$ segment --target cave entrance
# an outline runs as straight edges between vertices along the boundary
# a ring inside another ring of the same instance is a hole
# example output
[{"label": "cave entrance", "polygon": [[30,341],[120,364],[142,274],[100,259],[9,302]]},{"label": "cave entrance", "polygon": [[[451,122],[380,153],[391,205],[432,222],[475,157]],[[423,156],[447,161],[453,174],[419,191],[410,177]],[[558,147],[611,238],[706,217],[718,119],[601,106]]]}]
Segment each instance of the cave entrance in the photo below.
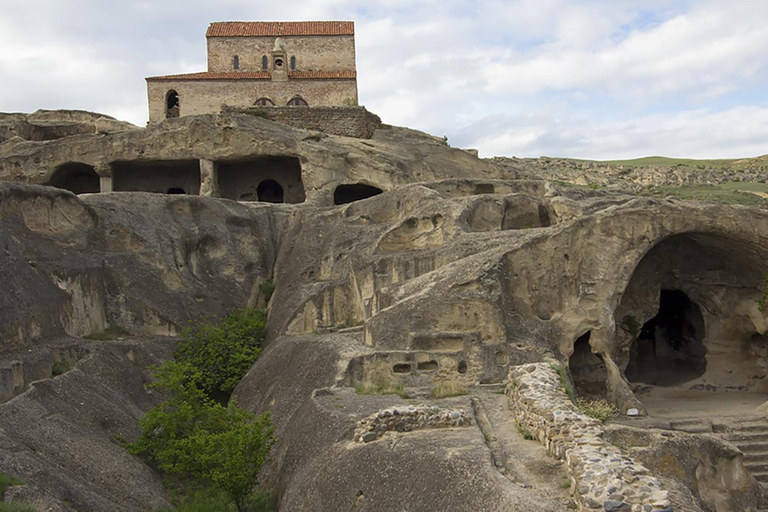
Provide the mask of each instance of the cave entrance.
[{"label": "cave entrance", "polygon": [[700,307],[682,291],[673,289],[660,291],[658,314],[643,324],[630,350],[630,360],[626,370],[626,376],[632,382],[642,382],[648,384],[667,386],[690,381],[704,374],[706,370],[706,350],[703,343],[705,336],[705,326]]},{"label": "cave entrance", "polygon": [[166,194],[183,194],[198,195],[200,190],[200,169],[198,160],[163,160],[159,161],[124,161],[112,163],[113,191],[139,191]]},{"label": "cave entrance", "polygon": [[100,179],[92,166],[82,163],[67,163],[56,168],[46,185],[68,190],[76,194],[91,193],[95,193],[100,192]]},{"label": "cave entrance", "polygon": [[591,331],[587,331],[574,342],[574,350],[569,360],[569,369],[578,395],[593,398],[603,398],[606,393],[606,388],[605,383],[607,379],[607,371],[602,358],[599,354],[593,353],[590,344]]},{"label": "cave entrance", "polygon": [[303,186],[301,165],[298,158],[285,156],[264,156],[243,160],[218,162],[218,181],[222,197],[235,200],[246,201],[258,201],[274,203],[300,203],[305,201],[305,191]]},{"label": "cave entrance", "polygon": [[381,189],[373,186],[357,183],[359,184],[350,184],[337,186],[334,192],[334,204],[337,205],[347,204],[352,202],[369,198],[382,193]]},{"label": "cave entrance", "polygon": [[284,203],[284,192],[282,186],[274,180],[268,179],[260,183],[257,188],[257,196],[259,201],[274,203]]}]

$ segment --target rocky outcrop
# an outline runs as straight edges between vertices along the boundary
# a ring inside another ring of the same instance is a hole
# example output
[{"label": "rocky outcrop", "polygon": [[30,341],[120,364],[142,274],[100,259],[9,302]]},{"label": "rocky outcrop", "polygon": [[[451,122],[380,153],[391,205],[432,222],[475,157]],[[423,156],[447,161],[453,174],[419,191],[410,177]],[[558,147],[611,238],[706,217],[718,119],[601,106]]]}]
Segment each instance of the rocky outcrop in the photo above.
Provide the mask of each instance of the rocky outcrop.
[{"label": "rocky outcrop", "polygon": [[[759,392],[768,380],[767,322],[757,306],[768,249],[768,212],[757,209],[644,198],[527,179],[514,168],[503,168],[444,145],[440,139],[402,128],[377,129],[369,141],[292,128],[250,116],[212,115],[177,118],[146,129],[74,136],[44,142],[13,139],[0,144],[0,177],[15,183],[0,184],[0,280],[0,371],[6,408],[24,406],[43,430],[57,424],[58,408],[37,403],[59,398],[50,388],[83,377],[75,370],[52,379],[24,376],[51,361],[49,340],[66,340],[58,349],[81,345],[83,336],[118,325],[135,335],[173,335],[199,315],[218,316],[235,307],[265,304],[260,285],[272,281],[265,352],[236,390],[239,404],[253,412],[271,411],[280,441],[263,479],[285,510],[426,510],[559,510],[545,490],[525,487],[491,465],[487,441],[470,413],[442,429],[394,427],[374,442],[354,442],[355,426],[379,411],[407,410],[409,403],[392,395],[358,395],[353,388],[400,389],[431,408],[473,410],[467,397],[432,399],[442,388],[470,394],[480,385],[505,383],[511,366],[551,360],[572,370],[577,390],[604,395],[624,412],[643,409],[631,386],[669,370],[664,357],[684,343],[696,348],[674,364],[694,364],[691,384],[735,386]],[[131,486],[92,488],[71,476],[98,462],[69,446],[57,459],[63,479],[31,478],[40,466],[11,464],[30,437],[0,445],[0,470],[26,477],[42,496],[75,497],[80,510],[105,510],[117,503],[132,511],[163,504],[159,492],[127,497],[135,482],[154,482],[130,461]],[[129,370],[127,352],[97,352],[88,344],[88,355],[75,364],[79,369],[97,353],[107,358],[68,399],[95,393],[96,410],[109,410],[112,363],[137,383],[141,368]],[[673,291],[684,320],[677,327],[681,337],[661,332],[654,350],[641,330],[670,306],[660,299],[663,290]],[[87,193],[93,182],[173,193],[126,192],[73,194],[60,188],[38,186],[64,170]],[[113,398],[132,412],[120,419],[126,435],[153,399],[131,387],[130,398]],[[116,449],[105,436],[92,434],[93,455],[109,460]],[[170,181],[181,176],[205,195],[229,195],[243,202],[188,194]],[[334,197],[340,184],[367,184],[365,200],[346,190],[343,202]],[[97,413],[82,416],[82,432],[97,431]],[[271,200],[283,199],[292,204],[266,204],[264,191]],[[269,182],[288,177],[282,191]],[[418,415],[410,425],[434,421]],[[40,356],[22,358],[23,350]]]},{"label": "rocky outcrop", "polygon": [[15,137],[20,140],[35,141],[48,141],[76,135],[103,133],[113,133],[138,129],[138,127],[126,122],[119,121],[109,116],[84,111],[66,110],[39,110],[31,114],[14,114],[0,113],[0,144]]}]

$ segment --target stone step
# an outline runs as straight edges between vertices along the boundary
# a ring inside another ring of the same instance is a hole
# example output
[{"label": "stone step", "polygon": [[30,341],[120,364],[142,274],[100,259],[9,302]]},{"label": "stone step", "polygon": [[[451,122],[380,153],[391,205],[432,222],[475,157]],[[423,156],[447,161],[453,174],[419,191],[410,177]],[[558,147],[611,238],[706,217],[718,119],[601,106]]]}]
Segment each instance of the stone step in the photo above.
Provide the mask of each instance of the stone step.
[{"label": "stone step", "polygon": [[752,476],[759,482],[768,483],[768,471],[764,472],[756,471],[751,471]]},{"label": "stone step", "polygon": [[759,444],[768,443],[768,434],[746,434],[728,434],[722,438],[732,444],[740,445],[741,444]]},{"label": "stone step", "polygon": [[761,462],[750,462],[744,461],[744,467],[757,478],[756,475],[765,473],[768,478],[768,462],[763,461]]},{"label": "stone step", "polygon": [[731,425],[731,432],[763,432],[768,433],[768,421],[758,421],[753,422],[749,422],[734,424]]},{"label": "stone step", "polygon": [[743,450],[741,451],[744,452],[744,460],[752,462],[755,461],[764,461],[768,462],[768,451],[752,451],[748,452]]},{"label": "stone step", "polygon": [[689,433],[711,433],[712,431],[711,424],[698,421],[676,421],[674,422],[670,422],[670,426],[672,429]]},{"label": "stone step", "polygon": [[747,453],[764,452],[768,451],[768,442],[742,442],[728,441],[734,445],[746,454]]}]

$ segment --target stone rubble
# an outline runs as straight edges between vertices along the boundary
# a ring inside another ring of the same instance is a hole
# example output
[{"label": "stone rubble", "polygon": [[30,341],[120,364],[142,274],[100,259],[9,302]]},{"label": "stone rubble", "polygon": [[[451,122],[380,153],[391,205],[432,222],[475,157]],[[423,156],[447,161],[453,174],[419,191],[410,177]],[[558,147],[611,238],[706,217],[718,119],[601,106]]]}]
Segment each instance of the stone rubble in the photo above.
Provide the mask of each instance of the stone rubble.
[{"label": "stone rubble", "polygon": [[358,422],[354,437],[355,441],[367,443],[376,440],[387,432],[409,432],[417,429],[432,428],[445,428],[467,426],[471,425],[471,417],[461,409],[452,409],[440,408],[424,405],[414,406],[406,406],[392,407],[381,410]]},{"label": "stone rubble", "polygon": [[565,462],[571,478],[574,495],[582,511],[596,510],[642,512],[672,512],[667,490],[662,489],[659,481],[641,464],[624,454],[616,447],[603,440],[604,429],[601,422],[578,411],[566,394],[560,383],[558,372],[549,363],[535,363],[516,366],[510,369],[507,391],[509,403],[519,425],[530,432],[533,438],[544,444],[551,455]]}]

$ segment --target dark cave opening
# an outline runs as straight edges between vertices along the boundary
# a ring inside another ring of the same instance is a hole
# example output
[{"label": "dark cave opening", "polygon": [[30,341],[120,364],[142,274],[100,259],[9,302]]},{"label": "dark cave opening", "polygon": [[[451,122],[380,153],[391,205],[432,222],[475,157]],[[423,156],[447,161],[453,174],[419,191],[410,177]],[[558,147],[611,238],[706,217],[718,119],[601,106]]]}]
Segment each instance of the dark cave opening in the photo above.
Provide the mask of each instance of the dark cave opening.
[{"label": "dark cave opening", "polygon": [[607,377],[607,371],[602,358],[599,354],[593,353],[590,342],[591,331],[588,331],[577,338],[574,344],[574,350],[569,360],[569,368],[577,394],[581,396],[596,398],[600,398],[605,396],[606,390],[605,384]]},{"label": "dark cave opening", "polygon": [[382,190],[373,186],[362,184],[348,184],[337,186],[334,192],[334,204],[337,205],[347,204],[352,202],[369,198],[382,193]]},{"label": "dark cave opening", "polygon": [[257,196],[259,201],[274,203],[284,203],[284,191],[281,185],[274,180],[268,179],[260,183],[257,188]]},{"label": "dark cave opening", "polygon": [[640,382],[648,384],[666,386],[678,384],[692,380],[704,374],[706,370],[706,350],[703,344],[706,329],[700,307],[682,291],[673,289],[660,291],[658,315],[644,323],[630,349],[630,360],[626,370],[626,376],[630,382]]},{"label": "dark cave opening", "polygon": [[68,190],[76,194],[100,192],[100,178],[92,166],[82,163],[68,163],[57,167],[46,185]]}]

